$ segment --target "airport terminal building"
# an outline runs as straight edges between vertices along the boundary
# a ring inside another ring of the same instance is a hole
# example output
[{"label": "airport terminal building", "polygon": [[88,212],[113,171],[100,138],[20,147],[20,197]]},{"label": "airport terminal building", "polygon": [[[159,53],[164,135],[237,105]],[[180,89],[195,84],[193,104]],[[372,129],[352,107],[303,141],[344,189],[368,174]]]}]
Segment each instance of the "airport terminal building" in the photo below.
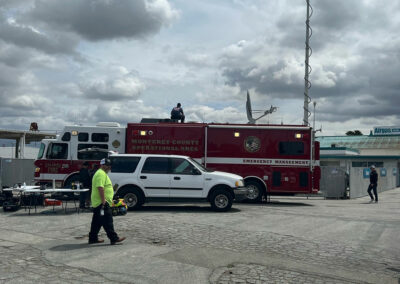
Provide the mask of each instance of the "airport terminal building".
[{"label": "airport terminal building", "polygon": [[400,127],[385,126],[381,127],[374,127],[369,135],[351,136],[321,136],[316,138],[320,143],[320,158],[322,174],[321,185],[321,191],[328,197],[333,197],[340,198],[344,197],[355,198],[367,195],[367,190],[369,183],[370,166],[375,165],[379,176],[378,185],[378,191],[383,191],[395,188],[400,185],[399,175],[400,161]]}]

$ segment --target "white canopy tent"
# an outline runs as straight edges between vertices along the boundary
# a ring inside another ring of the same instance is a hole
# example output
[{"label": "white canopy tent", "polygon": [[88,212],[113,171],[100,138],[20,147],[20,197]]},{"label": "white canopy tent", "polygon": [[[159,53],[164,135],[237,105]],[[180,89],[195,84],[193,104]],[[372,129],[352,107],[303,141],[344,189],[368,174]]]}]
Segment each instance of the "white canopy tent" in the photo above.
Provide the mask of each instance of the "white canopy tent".
[{"label": "white canopy tent", "polygon": [[15,146],[16,144],[15,151],[15,157],[18,158],[24,158],[25,145],[30,143],[33,142],[37,142],[47,138],[55,138],[57,134],[53,133],[37,131],[30,131],[10,130],[0,129],[0,139],[4,139],[15,140]]}]

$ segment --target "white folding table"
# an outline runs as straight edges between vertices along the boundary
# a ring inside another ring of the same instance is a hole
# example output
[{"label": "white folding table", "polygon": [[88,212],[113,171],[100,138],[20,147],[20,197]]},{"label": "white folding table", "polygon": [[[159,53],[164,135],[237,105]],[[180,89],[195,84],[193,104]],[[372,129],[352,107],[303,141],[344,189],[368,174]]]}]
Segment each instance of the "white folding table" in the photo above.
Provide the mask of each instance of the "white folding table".
[{"label": "white folding table", "polygon": [[[89,188],[78,189],[62,188],[51,188],[41,189],[40,186],[22,186],[20,187],[6,188],[2,190],[5,191],[16,191],[20,193],[21,195],[21,199],[22,201],[22,196],[29,196],[29,204],[28,208],[29,210],[29,214],[30,216],[30,211],[32,207],[32,201],[34,201],[35,214],[37,212],[36,201],[37,194],[43,195],[47,193],[78,193],[85,192],[89,191]],[[74,198],[74,203],[76,211],[79,213],[79,208],[77,207],[75,199]],[[68,201],[64,200],[66,204],[64,208],[64,209],[66,213]],[[23,204],[26,210],[27,205],[28,204]],[[53,211],[54,209],[54,204],[53,206]]]}]

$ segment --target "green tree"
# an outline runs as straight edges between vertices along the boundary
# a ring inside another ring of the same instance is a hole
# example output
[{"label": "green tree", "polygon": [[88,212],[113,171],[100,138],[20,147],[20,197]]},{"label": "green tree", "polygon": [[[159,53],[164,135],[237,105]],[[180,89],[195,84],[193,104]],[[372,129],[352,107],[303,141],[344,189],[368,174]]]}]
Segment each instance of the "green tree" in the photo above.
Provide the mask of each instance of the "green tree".
[{"label": "green tree", "polygon": [[346,134],[348,136],[360,136],[364,134],[362,132],[358,130],[353,130],[355,131],[347,131]]}]

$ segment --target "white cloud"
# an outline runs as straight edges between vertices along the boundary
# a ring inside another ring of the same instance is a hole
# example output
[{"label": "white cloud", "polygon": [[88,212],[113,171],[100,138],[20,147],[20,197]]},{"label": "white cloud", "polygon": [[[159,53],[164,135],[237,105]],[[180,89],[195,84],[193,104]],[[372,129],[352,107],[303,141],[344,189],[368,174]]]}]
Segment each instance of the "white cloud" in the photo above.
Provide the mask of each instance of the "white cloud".
[{"label": "white cloud", "polygon": [[231,123],[243,123],[247,122],[245,115],[243,111],[233,107],[226,107],[221,109],[217,109],[210,107],[202,105],[195,105],[189,107],[185,109],[185,120],[188,121],[214,122]]},{"label": "white cloud", "polygon": [[245,100],[245,96],[238,86],[220,85],[216,85],[205,89],[204,91],[198,91],[195,95],[195,97],[200,103],[207,104],[207,102],[220,102],[236,100],[240,99]]},{"label": "white cloud", "polygon": [[272,73],[273,78],[282,81],[286,84],[288,85],[293,84],[300,84],[303,82],[304,72],[304,64],[303,66],[297,61],[292,59],[288,59],[283,66],[283,68]]},{"label": "white cloud", "polygon": [[33,93],[27,93],[29,94],[14,97],[10,98],[9,103],[8,101],[8,106],[15,108],[25,109],[35,110],[36,108],[40,108],[41,106],[46,104],[50,104],[51,102],[50,100],[37,94]]},{"label": "white cloud", "polygon": [[81,86],[82,93],[89,98],[97,99],[102,100],[129,100],[134,100],[138,98],[143,90],[145,90],[145,85],[138,78],[129,75],[111,80],[98,80],[90,81]]},{"label": "white cloud", "polygon": [[96,41],[121,38],[139,38],[157,33],[164,26],[168,26],[178,17],[179,12],[171,7],[168,1],[164,0],[129,0],[121,1],[117,0],[97,1],[83,1],[79,0],[59,1],[36,0],[34,8],[26,14],[26,21],[30,21],[38,23],[48,29],[58,30],[60,32],[71,32],[91,41]]},{"label": "white cloud", "polygon": [[167,25],[171,24],[173,20],[176,20],[179,16],[179,11],[172,8],[168,1],[164,0],[146,0],[145,3],[147,10],[154,18],[158,18]]}]

